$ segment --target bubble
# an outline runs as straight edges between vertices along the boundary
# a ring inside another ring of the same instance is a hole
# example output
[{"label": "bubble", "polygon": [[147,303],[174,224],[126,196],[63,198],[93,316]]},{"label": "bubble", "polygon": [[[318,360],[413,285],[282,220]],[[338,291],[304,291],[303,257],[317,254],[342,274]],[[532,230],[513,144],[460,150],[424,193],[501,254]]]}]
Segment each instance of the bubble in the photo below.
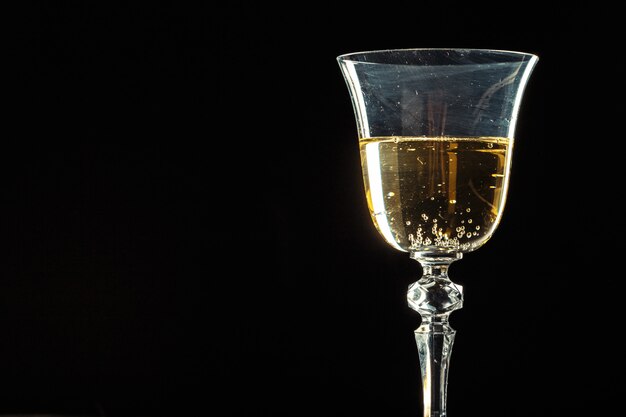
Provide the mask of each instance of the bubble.
[{"label": "bubble", "polygon": [[457,201],[453,199],[452,199],[448,201],[450,202],[448,203],[452,204],[456,204]]},{"label": "bubble", "polygon": [[395,193],[394,192],[390,192],[386,195],[389,197],[391,197],[395,196]]},{"label": "bubble", "polygon": [[467,238],[470,238],[472,235],[471,231],[470,233],[469,231],[466,235]]},{"label": "bubble", "polygon": [[474,221],[472,219],[468,219],[467,223],[468,222],[470,224]]},{"label": "bubble", "polygon": [[435,199],[436,198],[432,197],[430,199],[431,201]]},{"label": "bubble", "polygon": [[468,212],[471,212],[471,208],[467,208],[466,211],[466,212],[470,213]]},{"label": "bubble", "polygon": [[476,230],[480,230],[480,226],[476,226]]},{"label": "bubble", "polygon": [[492,143],[488,143],[487,147],[488,145],[488,148],[493,148],[493,144]]},{"label": "bubble", "polygon": [[408,226],[412,225],[411,224],[411,221],[407,221],[404,223]]},{"label": "bubble", "polygon": [[435,218],[433,219],[433,223],[437,223],[438,220]]},{"label": "bubble", "polygon": [[422,214],[421,215],[422,219],[426,221],[427,219],[428,221],[428,216],[424,213]]}]

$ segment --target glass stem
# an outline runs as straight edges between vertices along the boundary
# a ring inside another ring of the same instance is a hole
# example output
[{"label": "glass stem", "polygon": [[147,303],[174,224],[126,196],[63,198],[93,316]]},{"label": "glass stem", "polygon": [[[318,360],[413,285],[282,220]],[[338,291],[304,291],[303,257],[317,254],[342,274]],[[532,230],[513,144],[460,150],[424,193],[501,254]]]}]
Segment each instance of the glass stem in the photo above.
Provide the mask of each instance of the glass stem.
[{"label": "glass stem", "polygon": [[446,254],[446,256],[436,256],[413,253],[412,258],[417,260],[423,266],[423,276],[416,282],[409,287],[408,298],[409,306],[420,313],[422,320],[421,324],[415,332],[415,336],[418,349],[423,389],[424,417],[447,417],[446,404],[447,379],[451,353],[456,333],[448,323],[450,312],[462,308],[463,299],[461,286],[453,283],[448,277],[447,273],[449,265],[454,261],[461,258],[461,254]]}]

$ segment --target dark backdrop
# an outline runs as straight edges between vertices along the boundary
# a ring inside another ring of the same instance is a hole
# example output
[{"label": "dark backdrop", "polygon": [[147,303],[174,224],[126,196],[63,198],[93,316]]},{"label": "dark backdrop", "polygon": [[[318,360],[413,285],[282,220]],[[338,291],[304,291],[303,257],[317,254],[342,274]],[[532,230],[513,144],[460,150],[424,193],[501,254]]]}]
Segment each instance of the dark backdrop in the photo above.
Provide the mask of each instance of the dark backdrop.
[{"label": "dark backdrop", "polygon": [[37,412],[116,416],[143,416],[199,414],[231,416],[419,416],[420,382],[413,332],[420,318],[405,305],[406,288],[421,275],[418,265],[382,242],[371,224],[363,196],[352,106],[334,57],[345,52],[404,47],[465,47],[522,50],[542,57],[529,83],[520,114],[509,198],[504,219],[491,242],[452,267],[451,276],[466,287],[466,306],[451,319],[458,332],[451,368],[448,409],[453,416],[566,416],[603,415],[624,389],[620,317],[623,291],[621,266],[624,228],[623,175],[624,53],[617,40],[621,32],[616,10],[570,5],[550,10],[511,5],[500,11],[472,1],[461,7],[398,1],[383,4],[306,2],[278,7],[267,4],[189,7],[180,2],[69,2],[28,3],[7,18],[13,23],[5,56],[4,100],[0,206],[0,412]]}]

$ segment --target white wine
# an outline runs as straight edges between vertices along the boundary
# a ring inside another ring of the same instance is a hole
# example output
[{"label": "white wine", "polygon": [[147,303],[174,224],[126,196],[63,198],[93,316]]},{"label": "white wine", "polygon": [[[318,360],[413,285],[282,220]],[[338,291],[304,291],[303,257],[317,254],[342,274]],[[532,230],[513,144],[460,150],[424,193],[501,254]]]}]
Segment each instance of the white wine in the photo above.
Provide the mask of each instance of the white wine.
[{"label": "white wine", "polygon": [[374,137],[360,140],[361,159],[368,206],[376,228],[391,245],[400,250],[425,253],[442,252],[469,252],[483,245],[492,235],[501,216],[506,197],[511,155],[512,139],[498,137]]}]

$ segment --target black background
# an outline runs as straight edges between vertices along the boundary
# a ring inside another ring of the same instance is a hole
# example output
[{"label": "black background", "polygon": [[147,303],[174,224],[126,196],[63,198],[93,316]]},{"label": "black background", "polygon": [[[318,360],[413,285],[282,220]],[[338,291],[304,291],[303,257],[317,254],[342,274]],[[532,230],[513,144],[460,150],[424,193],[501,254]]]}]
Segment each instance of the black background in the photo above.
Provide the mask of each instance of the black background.
[{"label": "black background", "polygon": [[416,416],[421,412],[419,372],[413,334],[420,318],[406,306],[406,288],[420,276],[420,266],[385,244],[371,225],[362,190],[354,119],[348,93],[335,60],[338,54],[363,50],[416,47],[463,47],[520,50],[541,56],[527,88],[519,120],[511,184],[505,217],[491,242],[452,267],[452,278],[466,287],[466,306],[451,317],[457,332],[449,389],[449,412],[455,416],[566,416],[603,415],[617,402],[624,386],[620,316],[623,293],[621,260],[624,228],[623,173],[624,60],[618,11],[576,5],[547,9],[513,4],[500,11],[481,3],[429,5],[421,2],[259,4],[186,6],[181,2],[27,2],[13,15],[5,66],[1,176],[0,237],[0,411],[120,416],[185,415],[195,413],[229,416]]}]

